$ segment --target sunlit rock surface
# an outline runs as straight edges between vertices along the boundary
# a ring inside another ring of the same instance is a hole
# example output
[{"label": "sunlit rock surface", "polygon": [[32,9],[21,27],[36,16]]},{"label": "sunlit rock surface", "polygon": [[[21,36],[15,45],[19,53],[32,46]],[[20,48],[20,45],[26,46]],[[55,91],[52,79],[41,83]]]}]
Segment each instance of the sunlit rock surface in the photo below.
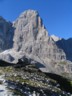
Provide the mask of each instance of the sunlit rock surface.
[{"label": "sunlit rock surface", "polygon": [[[58,48],[54,41],[49,35],[37,11],[32,10],[28,10],[24,12],[15,20],[17,21],[14,21],[12,25],[1,18],[0,20],[1,24],[0,22],[1,31],[0,34],[2,35],[1,38],[3,39],[1,39],[4,43],[5,44],[1,43],[3,45],[0,48],[5,50],[3,53],[2,51],[0,56],[1,58],[2,59],[6,61],[10,62],[11,59],[11,62],[17,62],[18,60],[18,59],[22,58],[23,60],[24,56],[28,58],[28,59],[32,59],[32,61],[33,61],[37,64],[38,64],[44,65],[40,68],[40,65],[39,66],[40,69],[43,71],[50,72],[55,72],[57,73],[55,68],[53,64],[55,62],[65,61],[66,60],[66,56],[62,49]],[[13,60],[10,58],[14,58]],[[4,36],[4,40],[3,38]]]}]

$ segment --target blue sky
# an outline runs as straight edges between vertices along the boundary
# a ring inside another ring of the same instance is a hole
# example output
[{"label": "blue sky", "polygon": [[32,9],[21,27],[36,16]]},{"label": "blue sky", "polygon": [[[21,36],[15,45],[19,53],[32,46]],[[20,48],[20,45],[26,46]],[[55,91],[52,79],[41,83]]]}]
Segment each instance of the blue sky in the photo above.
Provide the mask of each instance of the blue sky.
[{"label": "blue sky", "polygon": [[0,0],[0,16],[2,16],[9,21],[14,21],[21,13],[22,12],[28,9],[33,9],[38,11],[40,15],[43,20],[43,22],[45,26],[49,33],[50,34],[54,34],[60,37],[67,38],[72,37],[72,0]]}]

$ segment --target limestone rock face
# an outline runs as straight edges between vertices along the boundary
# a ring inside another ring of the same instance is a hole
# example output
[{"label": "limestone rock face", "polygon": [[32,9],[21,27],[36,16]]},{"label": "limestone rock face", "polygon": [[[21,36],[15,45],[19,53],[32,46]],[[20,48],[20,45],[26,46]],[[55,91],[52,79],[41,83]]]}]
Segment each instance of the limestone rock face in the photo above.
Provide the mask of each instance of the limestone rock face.
[{"label": "limestone rock face", "polygon": [[23,59],[24,57],[28,58],[31,62],[35,62],[39,68],[41,64],[45,67],[41,68],[42,71],[55,72],[56,68],[55,70],[53,66],[51,63],[55,62],[62,61],[66,60],[66,57],[64,52],[62,51],[64,50],[59,49],[52,38],[49,35],[45,27],[44,26],[44,25],[41,18],[40,17],[37,11],[32,10],[28,10],[24,12],[23,12],[12,25],[4,20],[2,19],[0,19],[0,28],[1,26],[0,39],[4,42],[1,42],[2,48],[0,45],[0,48],[5,50],[11,48],[13,48],[4,52],[2,52],[0,56],[4,55],[3,56],[3,58],[8,57],[4,60],[11,60],[12,63],[12,60],[16,60],[14,61],[17,62],[17,60],[21,58]]},{"label": "limestone rock face", "polygon": [[0,51],[3,51],[12,47],[13,42],[12,37],[13,39],[13,32],[12,23],[8,22],[4,19],[1,17],[0,18]]},{"label": "limestone rock face", "polygon": [[16,30],[15,29],[14,40],[14,48],[16,51],[20,51],[25,52],[28,54],[30,54],[40,57],[38,58],[47,59],[45,58],[55,60],[60,60],[65,59],[65,55],[63,51],[57,47],[55,43],[50,36],[49,36],[47,31],[44,26],[42,22],[42,20],[39,15],[37,11],[31,10],[27,10],[29,11],[26,11],[20,15],[18,19],[14,22],[14,26]]}]

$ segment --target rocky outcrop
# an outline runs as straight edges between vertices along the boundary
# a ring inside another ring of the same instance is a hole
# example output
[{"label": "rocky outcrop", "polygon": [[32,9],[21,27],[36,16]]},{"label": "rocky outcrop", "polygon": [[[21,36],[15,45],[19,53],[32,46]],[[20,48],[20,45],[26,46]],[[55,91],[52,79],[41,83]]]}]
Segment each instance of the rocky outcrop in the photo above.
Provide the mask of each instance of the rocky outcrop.
[{"label": "rocky outcrop", "polygon": [[[41,64],[45,66],[44,68],[41,68],[41,70],[46,71],[50,71],[50,72],[54,71],[54,73],[56,69],[54,69],[52,63],[55,62],[64,61],[66,58],[65,53],[59,48],[57,46],[54,41],[49,35],[45,27],[44,26],[44,25],[41,18],[40,17],[37,11],[32,10],[28,10],[24,12],[17,18],[17,19],[13,24],[13,28],[11,25],[9,28],[9,23],[5,21],[2,22],[5,22],[0,24],[0,25],[2,29],[1,31],[2,33],[0,34],[5,34],[0,37],[2,38],[3,36],[5,41],[5,45],[3,46],[4,48],[7,49],[12,47],[12,49],[2,53],[0,54],[6,54],[4,55],[10,54],[14,59],[16,63],[17,61],[17,60],[21,58],[23,59],[24,56],[30,59],[31,59],[31,63],[33,61],[38,62],[35,64]],[[13,31],[14,31],[14,38],[13,35]],[[11,35],[11,38],[12,38],[14,39],[11,39],[10,38]],[[2,20],[1,18],[0,22]],[[7,43],[9,45],[6,45]],[[15,30],[13,30],[14,28]],[[13,45],[13,47],[11,46]],[[2,47],[1,49],[3,49]],[[7,37],[9,38],[6,38]],[[4,46],[7,46],[5,47]]]},{"label": "rocky outcrop", "polygon": [[26,52],[28,54],[32,54],[39,57],[43,58],[47,58],[51,59],[52,58],[54,60],[60,60],[65,59],[65,55],[63,51],[58,48],[55,43],[50,36],[49,36],[47,31],[44,26],[40,17],[37,11],[29,10],[27,11],[26,11],[20,15],[18,19],[14,22],[14,27],[16,28],[14,36],[14,49],[19,52],[20,51]]}]

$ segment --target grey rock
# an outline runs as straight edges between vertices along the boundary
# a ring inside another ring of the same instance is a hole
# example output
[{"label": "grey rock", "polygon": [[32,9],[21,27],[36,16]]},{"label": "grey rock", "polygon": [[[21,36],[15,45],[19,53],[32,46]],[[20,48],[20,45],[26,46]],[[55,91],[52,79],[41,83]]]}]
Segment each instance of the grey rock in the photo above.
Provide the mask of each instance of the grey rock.
[{"label": "grey rock", "polygon": [[[65,56],[64,52],[60,49],[59,50],[55,43],[50,36],[49,36],[47,31],[44,26],[42,22],[42,20],[39,15],[37,11],[31,10],[27,10],[29,11],[26,11],[20,15],[18,19],[14,22],[14,27],[16,28],[14,36],[14,49],[19,52],[20,51],[26,52],[28,54],[32,54],[39,57],[43,58],[47,58],[55,60],[58,60],[65,59]],[[62,58],[63,56],[64,58]]]},{"label": "grey rock", "polygon": [[5,54],[5,50],[4,52],[0,53],[0,60],[3,60],[9,62],[13,62],[14,61],[14,57],[13,57],[8,53]]},{"label": "grey rock", "polygon": [[[19,58],[24,58],[24,56],[27,58],[31,59],[31,62],[34,62],[35,61],[37,66],[42,70],[42,71],[49,72],[56,72],[56,70],[53,66],[54,61],[55,62],[64,61],[66,60],[66,56],[62,49],[58,48],[58,46],[56,45],[54,40],[50,37],[45,27],[44,26],[44,25],[41,18],[40,17],[37,11],[32,10],[28,10],[24,12],[17,18],[17,20],[13,22],[13,26],[11,25],[10,27],[10,24],[1,18],[0,21],[1,28],[3,28],[1,32],[0,33],[0,34],[4,34],[1,37],[1,38],[4,37],[4,40],[0,39],[5,43],[3,44],[2,42],[3,46],[3,49],[1,46],[0,48],[5,50],[11,48],[12,48],[12,49],[5,51],[7,52],[2,52],[0,56],[3,54],[3,58],[5,53],[5,57],[7,57],[7,55],[15,59],[14,60],[13,62],[17,62]],[[41,66],[41,69],[40,66],[41,65],[43,65],[44,67]],[[7,59],[9,63],[9,60],[6,58],[4,59]],[[8,45],[8,46],[6,45],[7,43]],[[3,27],[4,26],[6,27]],[[7,37],[9,38],[6,38]]]},{"label": "grey rock", "polygon": [[[51,61],[55,61],[57,62],[61,60],[65,60],[66,59],[65,52],[64,54],[63,50],[59,49],[56,45],[54,41],[49,35],[47,31],[42,22],[42,20],[39,15],[37,11],[32,10],[28,10],[24,12],[23,12],[17,19],[14,23],[13,25],[15,28],[14,41],[14,45],[13,47],[16,52],[21,52],[28,55],[29,56],[36,61],[42,63],[40,64],[44,64],[47,68],[48,66],[48,69],[51,69],[51,65],[49,64]],[[36,59],[38,60],[35,60]]]}]

